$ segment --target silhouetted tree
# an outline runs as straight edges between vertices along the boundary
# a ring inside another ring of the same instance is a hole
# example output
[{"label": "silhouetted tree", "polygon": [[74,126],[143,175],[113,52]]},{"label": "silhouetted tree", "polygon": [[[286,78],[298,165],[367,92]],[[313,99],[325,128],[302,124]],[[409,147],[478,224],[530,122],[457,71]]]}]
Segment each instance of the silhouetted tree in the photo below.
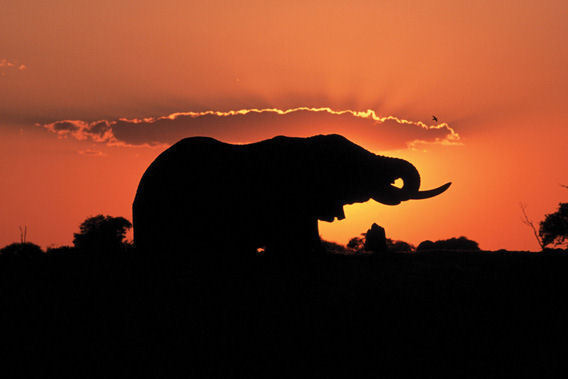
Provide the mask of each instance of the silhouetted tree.
[{"label": "silhouetted tree", "polygon": [[23,243],[14,243],[6,246],[0,250],[0,254],[6,256],[31,257],[40,256],[44,254],[43,250],[38,245],[28,242]]},{"label": "silhouetted tree", "polygon": [[[364,244],[364,240],[362,237],[358,236],[359,237],[355,237],[351,238],[346,247],[355,251],[359,251],[363,249]],[[364,236],[364,234],[361,235]]]},{"label": "silhouetted tree", "polygon": [[523,215],[523,219],[522,222],[529,227],[530,227],[541,249],[544,249],[545,247],[541,238],[532,220],[530,220],[527,214],[526,209],[526,205],[522,203],[520,203],[520,207]]},{"label": "silhouetted tree", "polygon": [[126,219],[122,217],[117,217],[98,215],[86,219],[80,226],[80,232],[74,234],[73,244],[77,248],[84,251],[100,253],[104,253],[123,250],[128,244],[124,241],[126,233],[133,225]]},{"label": "silhouetted tree", "polygon": [[568,239],[568,203],[560,203],[557,212],[545,215],[545,220],[540,223],[539,235],[542,241],[543,247],[545,247],[551,244],[558,246],[564,244]]}]

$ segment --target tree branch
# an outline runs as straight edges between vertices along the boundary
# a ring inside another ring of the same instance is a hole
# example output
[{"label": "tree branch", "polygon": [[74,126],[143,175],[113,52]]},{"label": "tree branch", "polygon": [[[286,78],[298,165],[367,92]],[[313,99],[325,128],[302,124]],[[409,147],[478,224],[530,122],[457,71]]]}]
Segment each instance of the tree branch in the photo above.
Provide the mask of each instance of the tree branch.
[{"label": "tree branch", "polygon": [[528,217],[526,211],[526,205],[522,203],[519,203],[524,219],[522,221],[523,223],[531,228],[535,237],[536,238],[538,243],[542,250],[544,250],[544,246],[540,237],[534,224]]}]

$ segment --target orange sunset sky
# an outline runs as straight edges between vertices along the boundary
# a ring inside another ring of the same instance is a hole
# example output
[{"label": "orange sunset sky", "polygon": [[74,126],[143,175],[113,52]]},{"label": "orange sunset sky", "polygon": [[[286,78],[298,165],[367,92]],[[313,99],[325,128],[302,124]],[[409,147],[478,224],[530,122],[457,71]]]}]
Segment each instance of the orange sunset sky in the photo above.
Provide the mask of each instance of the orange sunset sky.
[{"label": "orange sunset sky", "polygon": [[[186,136],[207,135],[229,142],[252,142],[278,135],[305,136],[322,133],[340,133],[373,152],[410,160],[421,172],[424,189],[452,181],[452,187],[440,197],[391,207],[372,202],[345,207],[346,220],[319,224],[322,238],[344,244],[376,222],[385,227],[388,237],[414,243],[465,235],[485,249],[538,250],[538,246],[529,228],[521,222],[520,202],[526,203],[528,216],[537,222],[568,198],[568,162],[568,2],[564,0],[468,1],[444,0],[420,1],[162,1],[72,0],[38,1],[6,0],[0,9],[0,247],[19,240],[18,225],[28,225],[28,240],[44,247],[69,244],[83,219],[100,213],[132,219],[131,204],[141,175],[153,159],[170,144]],[[290,109],[299,107],[311,108],[283,114],[268,112],[221,116],[199,112],[257,109]],[[377,117],[395,117],[383,121],[351,113],[338,114],[310,109],[325,107],[334,110],[373,111]]]}]

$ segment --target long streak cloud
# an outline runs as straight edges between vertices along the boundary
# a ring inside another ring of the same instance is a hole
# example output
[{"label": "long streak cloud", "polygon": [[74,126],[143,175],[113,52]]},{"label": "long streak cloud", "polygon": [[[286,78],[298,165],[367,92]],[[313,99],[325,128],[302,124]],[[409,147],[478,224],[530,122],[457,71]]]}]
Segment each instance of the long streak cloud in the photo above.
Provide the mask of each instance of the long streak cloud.
[{"label": "long streak cloud", "polygon": [[109,145],[138,146],[169,145],[182,138],[197,135],[210,136],[229,142],[240,143],[256,141],[277,135],[304,136],[319,134],[339,133],[355,139],[375,139],[377,147],[388,149],[407,147],[414,148],[421,144],[461,145],[461,138],[454,128],[444,122],[433,125],[429,125],[421,121],[412,121],[393,116],[380,116],[375,111],[335,110],[328,107],[299,107],[288,109],[271,108],[231,110],[227,111],[179,112],[159,117],[91,121],[75,120],[63,120],[39,125],[63,138],[71,137],[80,140],[88,140]]}]

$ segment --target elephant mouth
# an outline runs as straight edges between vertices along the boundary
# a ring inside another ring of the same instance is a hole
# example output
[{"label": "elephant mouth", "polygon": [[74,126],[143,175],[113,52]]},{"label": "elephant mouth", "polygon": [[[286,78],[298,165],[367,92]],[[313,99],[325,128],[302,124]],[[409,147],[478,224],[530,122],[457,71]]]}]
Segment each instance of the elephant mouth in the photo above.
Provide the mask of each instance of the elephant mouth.
[{"label": "elephant mouth", "polygon": [[345,219],[345,216],[343,206],[340,204],[338,204],[337,207],[334,207],[333,211],[328,214],[321,216],[318,217],[319,220],[327,222],[333,222],[337,217],[337,220],[341,220]]}]

